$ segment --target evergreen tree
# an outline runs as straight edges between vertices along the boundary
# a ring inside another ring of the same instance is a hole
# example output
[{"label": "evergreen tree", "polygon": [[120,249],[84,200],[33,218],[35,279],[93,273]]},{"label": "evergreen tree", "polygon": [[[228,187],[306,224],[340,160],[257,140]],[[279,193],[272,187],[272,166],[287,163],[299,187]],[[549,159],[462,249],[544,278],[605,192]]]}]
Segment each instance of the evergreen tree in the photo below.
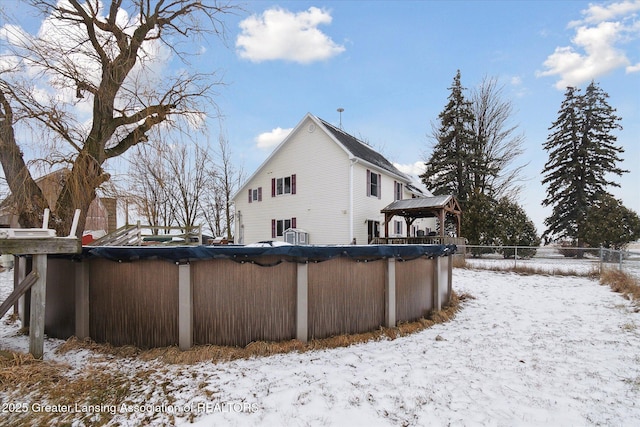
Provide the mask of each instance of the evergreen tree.
[{"label": "evergreen tree", "polygon": [[[523,208],[515,202],[510,201],[507,197],[503,197],[496,203],[494,211],[494,220],[499,225],[496,229],[494,244],[506,246],[539,246],[541,241],[537,234],[537,231],[533,222],[527,215]],[[532,248],[518,249],[518,256],[523,257],[530,257],[536,254],[536,250]],[[512,248],[502,248],[500,252],[506,258],[514,257],[516,251]]]},{"label": "evergreen tree", "polygon": [[[487,246],[494,244],[494,237],[496,233],[496,222],[494,216],[494,208],[495,204],[494,200],[478,190],[473,192],[465,203],[461,226],[461,233],[467,240],[470,246],[478,245]],[[475,258],[483,254],[492,252],[491,249],[471,247],[470,251]]]},{"label": "evergreen tree", "polygon": [[[514,196],[517,192],[516,180],[523,166],[512,168],[512,163],[522,152],[521,146],[524,137],[516,133],[517,127],[508,125],[513,111],[510,102],[504,100],[496,79],[485,78],[479,88],[472,92],[471,102],[465,98],[459,69],[451,85],[447,104],[438,117],[438,122],[432,126],[435,143],[431,155],[425,163],[425,172],[420,176],[424,184],[436,195],[455,195],[464,211],[461,233],[473,245],[492,245],[496,231],[501,225],[497,224],[492,213],[498,197],[506,195]],[[482,251],[474,249],[474,256],[481,255]]]},{"label": "evergreen tree", "polygon": [[517,132],[517,127],[509,124],[513,110],[511,103],[503,98],[503,92],[496,78],[484,78],[479,87],[473,90],[469,102],[465,97],[458,70],[451,87],[447,105],[438,117],[439,121],[433,128],[433,138],[436,142],[430,158],[425,162],[425,173],[421,175],[423,181],[436,195],[447,194],[455,195],[463,205],[473,192],[479,191],[495,199],[505,195],[515,196],[519,188],[516,183],[523,166],[513,166],[513,162],[523,153],[522,146],[525,137]]},{"label": "evergreen tree", "polygon": [[557,119],[550,128],[551,132],[543,148],[550,154],[543,170],[544,177],[542,183],[547,186],[547,197],[542,201],[543,206],[552,206],[552,215],[544,220],[547,228],[542,237],[554,239],[568,238],[580,247],[587,211],[593,200],[605,194],[607,185],[620,186],[605,177],[609,174],[620,175],[625,172],[615,165],[621,160],[618,155],[623,152],[622,148],[615,146],[616,137],[612,132],[622,127],[618,124],[621,118],[615,115],[615,110],[607,104],[608,95],[592,82],[582,96],[579,89],[572,87],[567,88]]},{"label": "evergreen tree", "polygon": [[624,248],[627,244],[640,238],[640,219],[636,212],[625,207],[620,201],[609,195],[605,194],[596,199],[592,205],[588,208],[586,216],[585,226],[583,230],[583,237],[585,244],[594,247],[604,247],[619,250]]},{"label": "evergreen tree", "polygon": [[425,171],[420,177],[425,185],[436,195],[455,195],[461,202],[466,201],[472,190],[471,186],[472,182],[469,178],[470,153],[473,139],[472,126],[474,118],[470,102],[466,100],[463,93],[464,89],[461,84],[459,69],[450,88],[449,100],[445,108],[439,115],[439,127],[434,131],[436,142],[431,155],[425,164]]}]

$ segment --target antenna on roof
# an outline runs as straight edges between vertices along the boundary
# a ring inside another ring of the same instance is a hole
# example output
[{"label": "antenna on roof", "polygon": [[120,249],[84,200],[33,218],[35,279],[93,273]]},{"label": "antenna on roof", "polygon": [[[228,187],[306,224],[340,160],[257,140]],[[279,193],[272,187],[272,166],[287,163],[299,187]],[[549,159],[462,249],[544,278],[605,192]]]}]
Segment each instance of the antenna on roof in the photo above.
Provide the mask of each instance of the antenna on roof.
[{"label": "antenna on roof", "polygon": [[342,131],[342,113],[344,110],[344,108],[341,108],[341,107],[337,109],[337,112],[339,112],[339,127]]}]

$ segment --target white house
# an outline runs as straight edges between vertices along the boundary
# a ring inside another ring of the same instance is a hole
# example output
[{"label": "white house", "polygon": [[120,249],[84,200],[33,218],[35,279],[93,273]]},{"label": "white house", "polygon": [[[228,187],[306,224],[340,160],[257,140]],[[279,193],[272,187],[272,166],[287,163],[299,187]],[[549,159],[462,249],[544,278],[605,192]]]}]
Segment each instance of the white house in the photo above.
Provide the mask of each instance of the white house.
[{"label": "white house", "polygon": [[[430,196],[411,183],[411,178],[401,172],[379,153],[363,142],[325,121],[308,113],[240,189],[233,199],[236,211],[235,242],[241,244],[270,240],[282,240],[286,230],[291,228],[302,230],[301,235],[308,238],[298,243],[323,244],[365,244],[384,233],[382,209],[396,200],[418,197]],[[390,235],[413,236],[429,232],[435,225],[435,219],[422,219],[414,222],[409,231],[403,217],[393,217],[389,225]]]}]

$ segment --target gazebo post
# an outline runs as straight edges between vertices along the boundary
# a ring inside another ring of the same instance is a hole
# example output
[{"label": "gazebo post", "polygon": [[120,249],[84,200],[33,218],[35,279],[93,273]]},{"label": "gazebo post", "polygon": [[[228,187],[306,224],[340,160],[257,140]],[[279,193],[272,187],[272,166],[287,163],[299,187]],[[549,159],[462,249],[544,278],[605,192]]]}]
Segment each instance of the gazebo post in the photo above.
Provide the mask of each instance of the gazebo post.
[{"label": "gazebo post", "polygon": [[390,214],[386,213],[385,214],[385,236],[383,237],[388,238],[389,236],[388,226],[389,224],[390,218]]},{"label": "gazebo post", "polygon": [[416,218],[415,218],[408,216],[404,216],[407,227],[406,236],[407,238],[411,237],[410,234],[410,228]]}]

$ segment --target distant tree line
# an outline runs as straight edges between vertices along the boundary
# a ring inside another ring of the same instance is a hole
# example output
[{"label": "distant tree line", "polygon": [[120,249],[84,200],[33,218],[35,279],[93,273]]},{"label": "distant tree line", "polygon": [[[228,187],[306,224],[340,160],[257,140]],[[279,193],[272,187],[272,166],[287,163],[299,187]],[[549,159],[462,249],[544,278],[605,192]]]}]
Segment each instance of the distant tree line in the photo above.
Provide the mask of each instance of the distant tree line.
[{"label": "distant tree line", "polygon": [[205,232],[218,237],[233,238],[234,210],[231,201],[232,196],[238,188],[243,178],[242,170],[232,165],[228,140],[222,136],[218,140],[217,150],[212,150],[209,144],[185,143],[184,142],[140,145],[137,149],[137,155],[131,158],[128,176],[125,188],[118,190],[119,198],[127,201],[127,209],[146,224],[154,226],[168,226],[191,227],[204,224]]}]

